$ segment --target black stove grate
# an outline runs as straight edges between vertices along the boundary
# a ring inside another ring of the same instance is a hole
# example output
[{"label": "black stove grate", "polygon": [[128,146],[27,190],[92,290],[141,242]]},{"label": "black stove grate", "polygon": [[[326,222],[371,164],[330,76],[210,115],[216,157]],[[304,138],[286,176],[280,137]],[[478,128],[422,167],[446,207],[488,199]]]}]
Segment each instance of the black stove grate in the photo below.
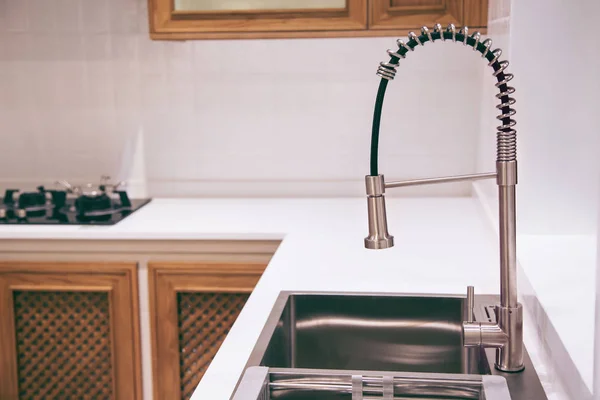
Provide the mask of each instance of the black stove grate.
[{"label": "black stove grate", "polygon": [[93,210],[84,214],[77,207],[77,198],[67,198],[53,193],[52,200],[43,205],[38,204],[37,200],[32,204],[23,209],[18,208],[19,203],[12,200],[13,194],[17,191],[9,190],[0,206],[0,225],[114,225],[150,202],[152,199],[129,199],[125,192],[119,193],[119,199],[112,199],[108,208]]}]

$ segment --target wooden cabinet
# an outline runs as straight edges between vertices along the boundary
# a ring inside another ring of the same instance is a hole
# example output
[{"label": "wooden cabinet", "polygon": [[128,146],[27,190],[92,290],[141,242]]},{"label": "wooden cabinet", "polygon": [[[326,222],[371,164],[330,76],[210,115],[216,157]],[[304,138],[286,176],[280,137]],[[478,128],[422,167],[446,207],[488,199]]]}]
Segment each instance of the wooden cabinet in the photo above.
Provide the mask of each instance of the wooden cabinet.
[{"label": "wooden cabinet", "polygon": [[465,25],[483,31],[487,24],[488,0],[329,0],[325,1],[283,0],[251,0],[242,2],[219,0],[149,0],[150,34],[153,39],[200,39],[235,38],[337,37],[386,36],[405,36],[411,29],[416,31],[425,24],[431,28],[436,23],[446,24],[453,23],[459,27]]},{"label": "wooden cabinet", "polygon": [[141,388],[137,271],[135,263],[17,262],[7,261],[0,264],[0,399],[42,399],[65,398],[90,399],[142,399]]},{"label": "wooden cabinet", "polygon": [[457,27],[466,26],[478,29],[484,28],[487,24],[487,1],[477,0],[371,0],[369,4],[369,30],[393,30],[398,29],[415,30],[424,25],[431,29],[436,22],[445,26],[453,22]]},{"label": "wooden cabinet", "polygon": [[150,306],[150,323],[153,357],[154,399],[189,399],[237,317],[266,267],[264,263],[152,263],[148,263]]},{"label": "wooden cabinet", "polygon": [[[197,38],[254,37],[263,37],[268,36],[279,37],[294,36],[299,32],[365,30],[367,23],[366,9],[363,0],[342,0],[342,7],[309,7],[301,5],[301,1],[295,3],[299,5],[294,8],[287,7],[284,0],[280,1],[281,6],[273,8],[266,5],[246,8],[211,7],[209,1],[198,0],[185,2],[197,5],[178,8],[183,2],[168,0],[149,0],[151,36],[155,38],[172,38],[176,39]],[[229,2],[219,0],[224,7]],[[278,3],[273,1],[261,3]],[[257,2],[247,1],[251,4]]]},{"label": "wooden cabinet", "polygon": [[0,400],[27,399],[69,399],[156,400],[189,398],[279,245],[279,241],[165,240],[9,240],[0,240]]}]

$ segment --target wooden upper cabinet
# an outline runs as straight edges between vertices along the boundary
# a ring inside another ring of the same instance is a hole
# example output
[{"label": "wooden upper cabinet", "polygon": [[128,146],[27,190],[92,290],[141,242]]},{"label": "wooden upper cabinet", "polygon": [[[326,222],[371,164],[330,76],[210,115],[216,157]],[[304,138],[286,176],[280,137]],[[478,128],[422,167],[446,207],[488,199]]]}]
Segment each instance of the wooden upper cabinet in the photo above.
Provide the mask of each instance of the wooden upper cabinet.
[{"label": "wooden upper cabinet", "polygon": [[445,26],[451,22],[458,27],[466,25],[481,31],[487,26],[488,0],[244,0],[149,0],[150,34],[153,39],[281,38],[304,37],[353,37],[376,36],[406,36],[409,31],[418,31],[424,24],[431,29],[436,22]]},{"label": "wooden upper cabinet", "polygon": [[447,24],[454,23],[457,27],[467,26],[480,29],[487,25],[487,0],[370,0],[369,5],[369,30],[393,30],[397,29],[408,30],[416,30],[423,26],[428,26],[431,30],[434,24],[441,23],[445,28]]},{"label": "wooden upper cabinet", "polygon": [[464,10],[463,7],[463,0],[371,0],[369,4],[369,27],[372,29],[413,29],[425,25],[430,27],[436,23],[440,23],[444,25],[451,23],[459,25],[463,19]]},{"label": "wooden upper cabinet", "polygon": [[157,39],[230,38],[279,37],[310,36],[310,33],[365,30],[367,26],[367,11],[365,0],[250,0],[246,1],[228,0],[149,0],[150,24],[151,37]]},{"label": "wooden upper cabinet", "polygon": [[488,15],[488,0],[463,0],[463,25],[469,26],[471,28],[475,28],[481,31],[485,31],[487,27]]}]

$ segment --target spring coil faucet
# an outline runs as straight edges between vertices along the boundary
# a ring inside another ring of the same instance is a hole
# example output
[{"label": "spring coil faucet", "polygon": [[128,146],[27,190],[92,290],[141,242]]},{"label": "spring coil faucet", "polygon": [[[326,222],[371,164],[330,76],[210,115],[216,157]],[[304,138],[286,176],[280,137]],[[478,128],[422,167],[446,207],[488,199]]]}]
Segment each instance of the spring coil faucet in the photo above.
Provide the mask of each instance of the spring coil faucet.
[{"label": "spring coil faucet", "polygon": [[[522,306],[517,300],[516,261],[516,195],[517,173],[515,120],[512,118],[516,112],[512,107],[516,101],[511,96],[516,90],[507,84],[513,79],[513,75],[505,72],[510,63],[506,60],[500,61],[502,53],[500,49],[491,50],[492,43],[491,39],[481,40],[480,32],[476,32],[469,36],[469,27],[464,27],[457,32],[455,26],[450,23],[445,30],[437,23],[431,32],[426,26],[422,27],[420,36],[411,31],[408,35],[408,42],[397,40],[398,50],[386,50],[391,60],[380,63],[377,74],[381,79],[376,99],[372,129],[370,171],[370,175],[366,175],[366,184],[369,224],[369,235],[365,239],[365,247],[369,249],[384,249],[394,246],[394,238],[388,233],[385,203],[385,189],[417,185],[496,178],[498,187],[499,207],[500,287],[500,304],[495,306],[496,322],[475,322],[469,317],[463,324],[463,342],[466,347],[488,347],[497,348],[495,366],[500,371],[517,372],[524,370],[523,357],[523,313]],[[500,91],[495,95],[500,102],[496,107],[501,113],[496,117],[501,123],[497,128],[496,172],[392,182],[385,182],[384,177],[378,173],[378,153],[379,131],[383,102],[388,83],[395,78],[401,60],[409,53],[428,42],[434,43],[437,41],[459,43],[481,53],[482,58],[486,59],[497,80],[496,87]],[[468,297],[473,297],[473,290],[468,290]],[[472,310],[468,310],[468,315],[472,315]]]}]

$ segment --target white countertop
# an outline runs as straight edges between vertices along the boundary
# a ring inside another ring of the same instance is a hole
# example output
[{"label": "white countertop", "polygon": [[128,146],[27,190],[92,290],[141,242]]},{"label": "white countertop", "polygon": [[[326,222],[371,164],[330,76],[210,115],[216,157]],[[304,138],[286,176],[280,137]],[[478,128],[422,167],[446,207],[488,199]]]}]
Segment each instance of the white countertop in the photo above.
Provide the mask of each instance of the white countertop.
[{"label": "white countertop", "polygon": [[[367,232],[366,203],[364,199],[310,200],[259,200],[242,202],[224,218],[218,207],[231,208],[231,202],[207,201],[207,212],[198,211],[181,226],[176,227],[177,234],[203,230],[233,239],[232,232],[243,232],[238,238],[259,238],[263,239],[284,238],[272,261],[194,394],[193,399],[228,399],[240,375],[277,296],[281,290],[308,290],[443,293],[464,293],[468,284],[474,284],[478,293],[497,293],[499,286],[495,235],[485,220],[476,199],[466,198],[388,199],[389,228],[396,240],[396,247],[385,251],[370,251],[363,248],[363,239]],[[160,215],[153,223],[167,223]],[[153,224],[148,224],[142,229],[151,232]],[[177,212],[187,212],[184,204]],[[165,226],[166,230],[172,232],[174,227]]]},{"label": "white countertop", "polygon": [[[366,233],[366,199],[339,199],[155,199],[116,225],[107,226],[55,225],[0,225],[0,239],[21,239],[146,240],[152,239],[163,240],[181,239],[196,240],[280,240],[293,234],[311,234],[322,235],[333,233],[341,238],[348,234],[356,239],[359,246]],[[409,198],[405,199],[387,199],[391,225],[415,226],[416,232],[421,231],[421,226],[431,228],[431,219],[438,219],[441,224],[435,224],[434,228],[454,229],[450,225],[454,221],[461,230],[475,229],[474,233],[464,232],[471,237],[477,237],[477,229],[483,228],[482,215],[477,208],[477,200],[470,198]],[[343,232],[351,227],[357,232]]]},{"label": "white countertop", "polygon": [[195,392],[192,400],[215,399],[228,399],[233,390],[277,296],[281,290],[310,290],[417,293],[466,293],[466,285],[474,285],[477,293],[498,293],[499,283],[497,239],[476,198],[404,198],[388,200],[389,232],[395,236],[396,246],[389,250],[375,251],[363,249],[363,239],[367,232],[366,200],[359,199],[156,199],[117,225],[105,227],[67,226],[0,226],[0,239],[18,239],[145,240],[149,239],[164,240],[283,240],[256,288]]},{"label": "white countertop", "polygon": [[[553,349],[555,358],[561,358],[560,349],[564,349],[569,358],[562,363],[564,367],[562,374],[571,385],[582,380],[589,391],[592,391],[594,382],[594,351],[590,351],[594,342],[594,327],[596,315],[595,311],[597,251],[597,239],[595,235],[519,235],[517,244],[519,260],[546,315],[556,333],[546,336],[547,346]],[[577,321],[577,329],[573,329],[574,321]],[[585,387],[577,390],[585,391]]]}]

